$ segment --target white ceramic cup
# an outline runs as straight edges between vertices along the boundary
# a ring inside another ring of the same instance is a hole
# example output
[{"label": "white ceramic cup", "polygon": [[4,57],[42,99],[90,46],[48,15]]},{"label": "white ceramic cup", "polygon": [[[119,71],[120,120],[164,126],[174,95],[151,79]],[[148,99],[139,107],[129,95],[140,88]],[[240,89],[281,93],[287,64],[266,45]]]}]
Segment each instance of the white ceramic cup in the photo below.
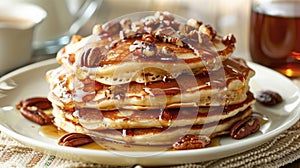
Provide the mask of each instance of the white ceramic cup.
[{"label": "white ceramic cup", "polygon": [[45,48],[52,51],[41,51],[41,54],[56,53],[56,50],[60,49],[61,47],[69,42],[69,37],[77,33],[81,27],[87,23],[96,10],[101,4],[102,0],[1,0],[4,1],[23,2],[35,4],[45,9],[48,15],[44,22],[40,25],[36,33],[36,36],[34,40],[34,46],[33,46],[35,50],[45,50]]},{"label": "white ceramic cup", "polygon": [[46,18],[47,14],[45,10],[38,6],[32,4],[12,2],[0,2],[0,75],[1,75],[9,71],[24,65],[30,63],[32,55],[32,46],[34,35],[34,31],[38,25],[40,23]]}]

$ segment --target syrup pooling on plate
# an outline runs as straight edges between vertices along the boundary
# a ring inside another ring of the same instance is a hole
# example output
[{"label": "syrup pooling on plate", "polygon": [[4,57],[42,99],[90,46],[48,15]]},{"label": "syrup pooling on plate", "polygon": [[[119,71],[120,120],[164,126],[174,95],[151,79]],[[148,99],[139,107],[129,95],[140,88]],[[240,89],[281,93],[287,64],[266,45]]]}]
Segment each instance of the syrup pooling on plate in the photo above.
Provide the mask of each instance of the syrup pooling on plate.
[{"label": "syrup pooling on plate", "polygon": [[51,124],[52,125],[47,125],[41,126],[39,130],[39,134],[43,136],[55,139],[57,139],[65,134],[66,134],[66,132],[60,129],[58,129],[55,125]]}]

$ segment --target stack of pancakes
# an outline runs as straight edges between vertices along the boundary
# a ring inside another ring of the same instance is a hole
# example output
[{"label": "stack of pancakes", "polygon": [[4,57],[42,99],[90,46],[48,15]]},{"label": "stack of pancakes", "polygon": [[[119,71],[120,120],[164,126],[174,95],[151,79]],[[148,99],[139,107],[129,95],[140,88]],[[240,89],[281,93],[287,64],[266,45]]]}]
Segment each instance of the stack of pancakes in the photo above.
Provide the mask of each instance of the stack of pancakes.
[{"label": "stack of pancakes", "polygon": [[247,66],[244,60],[228,57],[233,53],[235,45],[235,39],[233,35],[219,36],[212,27],[196,20],[190,19],[185,22],[178,22],[173,15],[167,12],[158,12],[134,21],[128,18],[124,18],[112,21],[102,25],[96,25],[93,30],[93,34],[87,37],[74,36],[69,44],[60,50],[57,56],[57,61],[62,65],[58,68],[51,70],[47,73],[47,79],[50,84],[49,100],[53,103],[53,110],[54,122],[57,127],[69,132],[79,132],[109,140],[142,145],[163,145],[172,144],[179,138],[187,134],[204,135],[211,137],[226,133],[234,123],[252,114],[251,106],[254,102],[253,96],[249,89],[249,79],[254,75],[254,71]]}]

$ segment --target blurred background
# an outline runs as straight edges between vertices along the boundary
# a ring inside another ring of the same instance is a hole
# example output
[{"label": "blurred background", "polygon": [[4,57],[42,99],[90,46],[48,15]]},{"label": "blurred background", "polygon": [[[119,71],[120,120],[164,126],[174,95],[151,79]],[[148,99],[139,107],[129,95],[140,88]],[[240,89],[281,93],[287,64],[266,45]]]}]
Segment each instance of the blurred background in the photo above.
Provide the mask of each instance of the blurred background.
[{"label": "blurred background", "polygon": [[[35,38],[34,46],[35,50],[34,55],[54,54],[63,46],[68,43],[71,35],[76,34],[84,36],[91,34],[94,25],[100,23],[104,23],[112,19],[119,17],[123,15],[140,11],[167,11],[186,18],[193,18],[211,25],[217,30],[219,34],[224,35],[230,33],[234,34],[237,39],[237,47],[234,56],[242,57],[249,60],[248,45],[248,41],[250,13],[250,1],[240,0],[156,0],[0,0],[0,1],[6,1],[13,2],[13,1],[34,3],[40,6],[46,10],[48,14],[46,19],[38,28]],[[89,5],[90,6],[82,7],[85,5]],[[39,43],[42,41],[47,43]],[[53,46],[56,44],[60,44],[57,46]],[[43,49],[46,45],[47,49]]]},{"label": "blurred background", "polygon": [[86,25],[82,27],[78,33],[82,35],[86,35],[90,34],[93,26],[98,23],[104,23],[109,20],[129,13],[140,11],[157,11],[155,10],[167,11],[188,18],[193,18],[203,22],[211,25],[222,35],[229,33],[234,34],[237,39],[237,47],[234,56],[242,57],[249,60],[249,55],[248,50],[249,46],[248,44],[250,13],[250,1],[238,0],[168,0],[103,0],[102,3]]}]

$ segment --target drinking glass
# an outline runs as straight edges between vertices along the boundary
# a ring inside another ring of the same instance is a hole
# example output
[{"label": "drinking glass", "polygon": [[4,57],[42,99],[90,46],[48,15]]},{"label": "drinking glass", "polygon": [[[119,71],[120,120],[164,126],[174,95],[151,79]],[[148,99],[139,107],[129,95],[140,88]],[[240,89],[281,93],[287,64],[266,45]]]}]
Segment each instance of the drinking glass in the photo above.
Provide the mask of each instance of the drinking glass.
[{"label": "drinking glass", "polygon": [[300,77],[300,0],[252,0],[251,8],[250,31],[250,51],[252,60],[255,62],[271,68],[289,77]]}]

